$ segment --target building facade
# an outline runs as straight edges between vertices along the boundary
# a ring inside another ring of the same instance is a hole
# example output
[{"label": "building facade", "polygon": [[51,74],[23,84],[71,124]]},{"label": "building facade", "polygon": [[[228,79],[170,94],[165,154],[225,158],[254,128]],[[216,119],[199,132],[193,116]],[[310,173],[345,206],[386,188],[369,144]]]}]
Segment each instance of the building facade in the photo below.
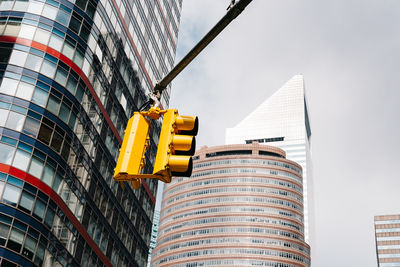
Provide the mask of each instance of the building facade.
[{"label": "building facade", "polygon": [[152,233],[149,247],[148,264],[147,266],[150,267],[152,252],[156,246],[157,237],[158,235],[158,231],[160,216],[160,212],[159,210],[155,210],[154,213],[152,229]]},{"label": "building facade", "polygon": [[226,144],[236,144],[249,143],[256,141],[261,144],[266,144],[278,147],[285,150],[287,159],[297,162],[302,166],[303,170],[304,202],[305,226],[305,240],[311,245],[312,251],[316,248],[313,236],[313,212],[314,208],[313,203],[313,177],[311,153],[311,129],[305,91],[304,80],[302,75],[296,75],[234,127],[226,129]]},{"label": "building facade", "polygon": [[195,153],[193,164],[193,172],[190,178],[177,177],[164,187],[163,198],[157,243],[152,256],[152,266],[192,267],[197,266],[278,266],[283,267],[310,266],[309,246],[304,242],[302,168],[297,163],[285,159],[285,152],[278,148],[253,143],[253,144],[219,146],[210,148],[204,147]]},{"label": "building facade", "polygon": [[[163,77],[173,65],[175,53],[182,0],[45,0],[15,1],[0,1],[0,228],[0,266],[146,266],[149,246],[157,185],[157,181],[147,180],[139,190],[134,190],[127,184],[125,191],[112,179],[113,171],[127,120],[146,100],[157,79]],[[154,158],[160,124],[154,121],[150,140],[152,147],[146,155],[146,169],[151,169]],[[161,104],[167,108],[170,88],[163,93]]]},{"label": "building facade", "polygon": [[400,266],[400,215],[385,215],[381,216],[374,216],[375,236],[377,256],[378,267],[389,267]]}]

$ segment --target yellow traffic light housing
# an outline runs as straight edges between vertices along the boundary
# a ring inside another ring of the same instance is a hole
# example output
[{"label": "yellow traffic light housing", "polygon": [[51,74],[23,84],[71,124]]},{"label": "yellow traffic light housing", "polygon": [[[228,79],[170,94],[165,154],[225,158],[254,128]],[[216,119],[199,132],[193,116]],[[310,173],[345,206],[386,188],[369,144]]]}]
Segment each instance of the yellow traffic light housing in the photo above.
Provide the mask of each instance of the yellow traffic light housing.
[{"label": "yellow traffic light housing", "polygon": [[[134,189],[140,188],[140,179],[145,178],[155,178],[167,183],[171,182],[171,176],[179,176],[190,177],[192,170],[192,156],[195,151],[195,136],[198,131],[198,120],[196,116],[180,116],[176,109],[163,110],[153,107],[149,111],[135,112],[128,122],[114,174],[114,180],[119,181],[123,187],[122,181],[130,181]],[[153,174],[142,174],[141,172],[145,164],[145,154],[149,144],[149,130],[150,126],[149,119],[158,120],[163,113],[164,115],[154,167]]]},{"label": "yellow traffic light housing", "polygon": [[193,155],[195,151],[195,135],[197,135],[198,129],[198,118],[195,116],[179,116],[177,109],[170,109],[165,112],[161,131],[159,141],[156,158],[154,166],[153,174],[162,176],[159,179],[167,183],[171,182],[171,176],[179,176],[190,177],[192,170],[192,160],[191,155]]}]

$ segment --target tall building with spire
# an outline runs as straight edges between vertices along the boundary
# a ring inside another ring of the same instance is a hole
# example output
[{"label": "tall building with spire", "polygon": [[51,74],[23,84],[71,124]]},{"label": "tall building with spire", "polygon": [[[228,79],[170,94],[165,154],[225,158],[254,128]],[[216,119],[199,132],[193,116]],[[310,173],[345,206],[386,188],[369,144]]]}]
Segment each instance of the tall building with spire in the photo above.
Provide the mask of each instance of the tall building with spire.
[{"label": "tall building with spire", "polygon": [[[173,67],[175,55],[182,0],[48,0],[12,1],[0,1],[0,266],[146,266],[157,187],[157,180],[147,180],[140,189],[134,191],[127,183],[124,190],[112,178],[118,152],[128,118],[144,104],[156,81],[164,76]],[[154,121],[150,138],[151,148],[146,157],[146,168],[152,168],[160,126]],[[164,108],[168,107],[170,88],[163,92],[161,103]]]},{"label": "tall building with spire", "polygon": [[301,75],[296,75],[287,82],[277,91],[272,96],[267,99],[234,127],[226,129],[226,144],[237,144],[257,142],[260,144],[266,144],[278,147],[285,151],[287,159],[294,161],[301,165],[303,169],[303,185],[304,189],[305,241],[311,243],[311,248],[314,248],[312,231],[313,227],[313,178],[311,154],[311,129],[303,76]]}]

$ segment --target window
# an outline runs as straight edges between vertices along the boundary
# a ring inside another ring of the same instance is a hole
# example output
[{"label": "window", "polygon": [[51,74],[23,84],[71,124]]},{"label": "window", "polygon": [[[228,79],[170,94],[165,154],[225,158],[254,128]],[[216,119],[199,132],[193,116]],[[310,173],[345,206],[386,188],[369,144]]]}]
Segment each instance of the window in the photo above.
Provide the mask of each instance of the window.
[{"label": "window", "polygon": [[15,112],[10,111],[8,119],[6,125],[6,127],[13,129],[17,131],[21,131],[24,123],[25,117],[25,116]]},{"label": "window", "polygon": [[50,228],[52,227],[50,226],[52,226],[55,214],[54,211],[49,208],[48,207],[46,214],[45,221],[44,221],[46,225]]},{"label": "window", "polygon": [[42,63],[43,59],[43,58],[36,55],[30,54],[29,54],[26,61],[25,66],[25,67],[37,72],[40,70],[40,67]]},{"label": "window", "polygon": [[43,219],[46,206],[43,201],[42,201],[39,199],[37,199],[36,202],[33,213],[33,215],[41,220]]},{"label": "window", "polygon": [[55,20],[57,13],[58,9],[54,7],[49,5],[45,5],[43,10],[42,15],[52,20]]},{"label": "window", "polygon": [[3,246],[4,246],[8,237],[8,233],[9,233],[10,226],[2,223],[0,223],[0,245]]},{"label": "window", "polygon": [[15,156],[13,163],[13,166],[20,169],[24,171],[26,171],[26,170],[28,166],[30,157],[30,153],[24,151],[17,148]]},{"label": "window", "polygon": [[[30,40],[34,38],[33,37],[35,33],[36,27],[30,26],[31,25],[22,24],[21,27],[21,29],[19,33],[19,37],[25,38]],[[18,0],[17,2],[19,2]]]},{"label": "window", "polygon": [[53,180],[55,172],[54,170],[55,169],[50,166],[46,164],[46,167],[45,167],[42,179],[44,183],[45,183],[51,187]]},{"label": "window", "polygon": [[3,94],[14,95],[18,84],[18,81],[5,77],[4,77],[1,84],[0,90]]},{"label": "window", "polygon": [[29,236],[27,236],[25,241],[24,248],[22,252],[22,254],[26,257],[30,259],[34,258],[33,257],[37,242],[38,241]]},{"label": "window", "polygon": [[56,67],[56,64],[47,60],[44,60],[41,68],[41,72],[45,75],[51,78],[54,76]]},{"label": "window", "polygon": [[65,86],[68,74],[68,72],[59,66],[57,69],[56,76],[55,75],[55,80],[62,85]]},{"label": "window", "polygon": [[21,193],[21,189],[18,187],[8,184],[6,184],[2,200],[5,202],[14,206],[18,203],[19,197]]},{"label": "window", "polygon": [[1,150],[0,157],[0,162],[9,165],[11,165],[11,163],[15,149],[16,148],[0,143],[0,152]]},{"label": "window", "polygon": [[34,40],[36,41],[45,44],[46,46],[48,42],[51,34],[49,31],[44,30],[40,28],[38,28],[35,35]]},{"label": "window", "polygon": [[70,16],[71,15],[65,12],[60,9],[58,12],[56,19],[56,21],[57,21],[62,24],[66,26],[68,26]]},{"label": "window", "polygon": [[25,191],[23,191],[21,197],[19,205],[20,208],[25,211],[29,213],[32,211],[33,204],[34,200],[34,197],[30,194]]},{"label": "window", "polygon": [[35,1],[31,1],[29,2],[28,11],[29,13],[33,13],[37,15],[40,15],[42,11],[44,4],[44,3],[39,2]]},{"label": "window", "polygon": [[46,144],[49,144],[51,139],[51,134],[52,136],[53,129],[46,125],[47,124],[42,123],[39,131],[38,138],[38,139]]},{"label": "window", "polygon": [[45,91],[37,87],[36,87],[32,98],[32,102],[33,102],[39,105],[40,106],[45,107],[47,100],[48,94],[49,93]]},{"label": "window", "polygon": [[65,40],[63,49],[62,53],[66,56],[71,59],[73,58],[73,56],[75,49],[73,45],[71,45],[67,40],[66,42]]},{"label": "window", "polygon": [[10,64],[12,64],[20,66],[24,66],[28,53],[26,52],[21,51],[17,50],[13,50],[13,51],[10,58],[9,63]]},{"label": "window", "polygon": [[24,237],[24,233],[21,231],[15,228],[12,228],[8,242],[7,247],[17,252],[20,252],[22,245]]},{"label": "window", "polygon": [[32,175],[40,179],[43,168],[43,164],[44,166],[43,160],[42,160],[38,158],[33,156],[31,162],[28,173],[29,172]]},{"label": "window", "polygon": [[25,124],[23,128],[23,132],[35,138],[38,132],[40,126],[40,122],[36,120],[29,117],[26,117]]},{"label": "window", "polygon": [[20,83],[17,90],[16,96],[18,97],[29,101],[31,98],[33,93],[34,87],[33,85],[27,83],[21,82]]},{"label": "window", "polygon": [[60,109],[59,116],[65,123],[68,123],[69,115],[70,111],[70,107],[69,107],[64,103],[66,102],[63,102]]}]

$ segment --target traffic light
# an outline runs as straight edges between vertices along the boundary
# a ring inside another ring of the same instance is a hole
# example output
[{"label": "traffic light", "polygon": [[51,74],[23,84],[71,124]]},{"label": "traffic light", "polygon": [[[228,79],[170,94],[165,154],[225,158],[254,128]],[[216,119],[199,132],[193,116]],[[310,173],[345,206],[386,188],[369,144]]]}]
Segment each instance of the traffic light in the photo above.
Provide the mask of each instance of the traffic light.
[{"label": "traffic light", "polygon": [[131,181],[132,187],[137,190],[140,186],[140,175],[141,171],[144,166],[144,156],[149,144],[149,138],[148,136],[150,125],[149,121],[139,112],[135,112],[133,116],[129,119],[120,151],[116,167],[114,170],[114,179],[117,181]]},{"label": "traffic light", "polygon": [[195,116],[179,116],[177,109],[168,109],[164,114],[164,115],[156,157],[154,165],[153,175],[161,176],[159,179],[166,183],[171,182],[171,176],[179,176],[190,177],[192,170],[192,160],[191,156],[195,153],[195,135],[197,135],[198,129],[198,118]]}]

